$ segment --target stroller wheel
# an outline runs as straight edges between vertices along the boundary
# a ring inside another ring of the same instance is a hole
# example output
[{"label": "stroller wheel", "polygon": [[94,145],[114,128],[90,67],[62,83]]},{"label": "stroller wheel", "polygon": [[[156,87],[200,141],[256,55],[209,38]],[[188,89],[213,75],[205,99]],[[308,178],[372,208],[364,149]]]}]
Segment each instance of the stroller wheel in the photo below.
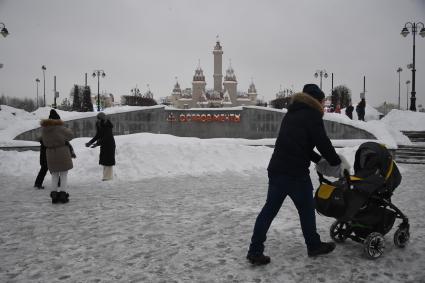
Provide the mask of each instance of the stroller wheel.
[{"label": "stroller wheel", "polygon": [[350,233],[350,229],[348,223],[339,221],[337,220],[331,225],[330,230],[330,235],[333,240],[338,243],[341,243],[345,241]]},{"label": "stroller wheel", "polygon": [[370,259],[376,259],[380,257],[383,253],[385,247],[384,244],[384,237],[380,233],[374,232],[368,235],[364,241],[364,252],[367,258]]},{"label": "stroller wheel", "polygon": [[398,228],[395,233],[394,236],[394,242],[395,246],[400,248],[404,248],[407,244],[409,242],[410,236],[409,230],[406,228]]}]

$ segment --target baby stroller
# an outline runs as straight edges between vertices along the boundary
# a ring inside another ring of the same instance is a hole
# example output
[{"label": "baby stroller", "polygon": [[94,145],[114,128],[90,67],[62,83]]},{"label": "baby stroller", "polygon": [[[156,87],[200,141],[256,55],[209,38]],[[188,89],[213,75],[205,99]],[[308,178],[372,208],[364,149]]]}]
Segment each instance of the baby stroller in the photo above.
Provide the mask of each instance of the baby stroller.
[{"label": "baby stroller", "polygon": [[384,237],[392,228],[397,218],[403,220],[394,234],[394,245],[403,249],[407,244],[410,238],[408,218],[391,202],[391,196],[401,181],[401,175],[390,153],[385,146],[374,142],[366,142],[359,147],[355,154],[354,175],[350,176],[348,171],[345,172],[345,177],[332,183],[319,173],[320,185],[315,194],[316,209],[320,214],[337,219],[330,227],[330,236],[336,243],[342,243],[348,238],[363,244],[364,255],[370,259],[380,258],[384,251]]}]

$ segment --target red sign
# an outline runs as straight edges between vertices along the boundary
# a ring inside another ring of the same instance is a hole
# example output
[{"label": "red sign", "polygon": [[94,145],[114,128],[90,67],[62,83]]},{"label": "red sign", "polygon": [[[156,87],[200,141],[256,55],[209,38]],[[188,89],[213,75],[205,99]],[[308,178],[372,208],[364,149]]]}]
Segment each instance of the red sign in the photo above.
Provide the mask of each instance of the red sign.
[{"label": "red sign", "polygon": [[172,122],[232,122],[239,123],[241,119],[240,114],[185,114],[175,115],[172,113],[170,113],[167,118],[167,121]]}]

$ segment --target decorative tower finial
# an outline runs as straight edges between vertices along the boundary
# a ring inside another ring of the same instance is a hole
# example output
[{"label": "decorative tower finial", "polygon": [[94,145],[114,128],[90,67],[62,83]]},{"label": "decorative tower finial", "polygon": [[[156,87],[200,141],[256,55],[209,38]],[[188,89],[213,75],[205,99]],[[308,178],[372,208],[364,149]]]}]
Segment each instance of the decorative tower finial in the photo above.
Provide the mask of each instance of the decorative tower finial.
[{"label": "decorative tower finial", "polygon": [[230,58],[229,61],[229,67],[232,68],[232,62]]},{"label": "decorative tower finial", "polygon": [[219,35],[217,33],[216,37],[216,41],[219,42],[220,40],[219,39]]}]

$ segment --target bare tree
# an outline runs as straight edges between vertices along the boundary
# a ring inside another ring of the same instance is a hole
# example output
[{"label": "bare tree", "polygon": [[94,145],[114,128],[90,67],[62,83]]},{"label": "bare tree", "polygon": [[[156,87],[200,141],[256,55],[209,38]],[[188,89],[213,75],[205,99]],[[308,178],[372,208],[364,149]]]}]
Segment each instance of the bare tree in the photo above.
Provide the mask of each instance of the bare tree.
[{"label": "bare tree", "polygon": [[343,85],[339,85],[334,88],[332,92],[332,97],[331,102],[335,107],[338,103],[340,106],[340,108],[345,108],[350,104],[351,98],[351,91],[347,86]]}]

